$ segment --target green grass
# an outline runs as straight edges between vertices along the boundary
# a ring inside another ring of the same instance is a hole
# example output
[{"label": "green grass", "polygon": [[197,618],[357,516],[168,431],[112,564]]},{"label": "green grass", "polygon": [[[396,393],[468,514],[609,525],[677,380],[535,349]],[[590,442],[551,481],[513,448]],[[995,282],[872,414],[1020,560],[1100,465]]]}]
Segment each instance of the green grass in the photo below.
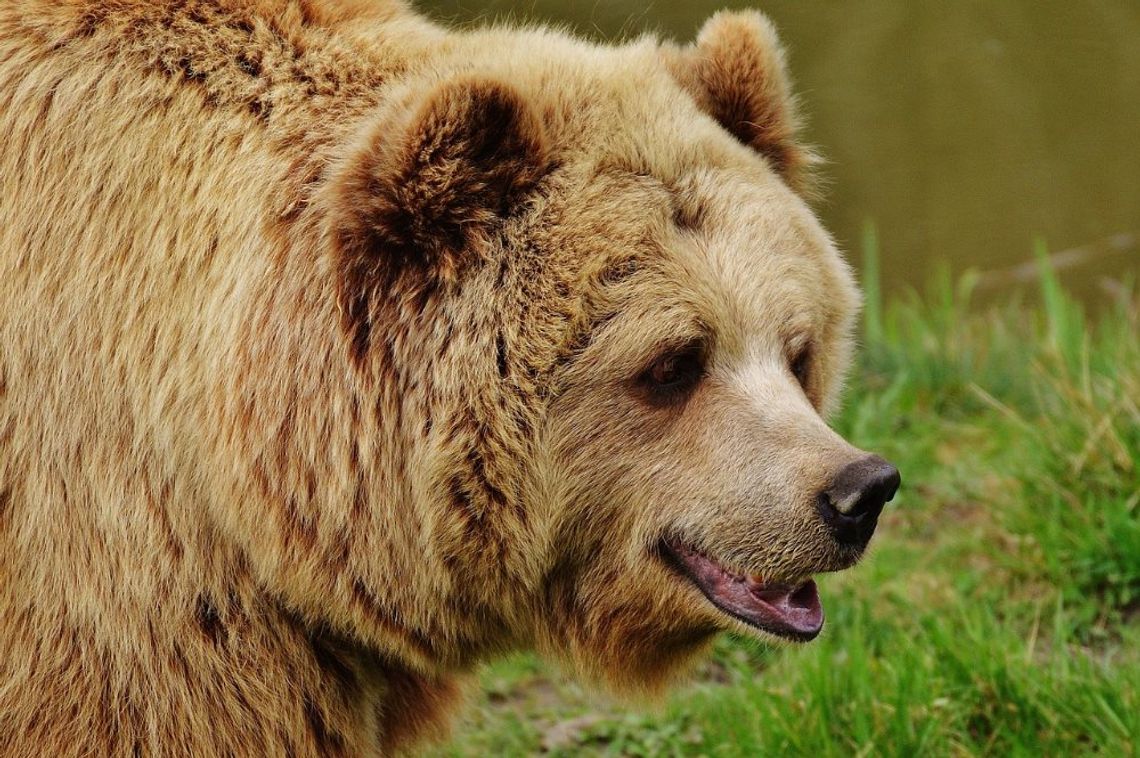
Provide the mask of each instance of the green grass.
[{"label": "green grass", "polygon": [[1129,296],[1090,313],[1066,295],[1039,246],[1040,291],[998,307],[973,304],[975,277],[939,274],[923,296],[914,293],[883,303],[873,227],[865,236],[867,304],[863,355],[836,426],[859,446],[882,452],[903,470],[904,488],[885,514],[872,554],[857,569],[820,580],[829,622],[821,638],[809,646],[769,649],[739,639],[723,638],[697,677],[655,710],[607,701],[525,655],[490,665],[481,675],[482,691],[441,755],[527,754],[640,756],[869,755],[1135,755],[1140,752],[1140,298]]}]

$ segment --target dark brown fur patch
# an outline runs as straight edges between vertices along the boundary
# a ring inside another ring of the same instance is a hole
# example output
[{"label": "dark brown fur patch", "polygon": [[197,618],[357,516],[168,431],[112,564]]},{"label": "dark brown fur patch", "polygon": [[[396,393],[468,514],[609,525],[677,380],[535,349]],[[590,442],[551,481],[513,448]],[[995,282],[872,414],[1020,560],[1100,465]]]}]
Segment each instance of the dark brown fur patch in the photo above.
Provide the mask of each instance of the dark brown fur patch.
[{"label": "dark brown fur patch", "polygon": [[349,695],[354,695],[359,691],[360,683],[356,673],[339,650],[337,645],[323,638],[314,638],[311,643],[315,662],[327,679],[334,684],[337,690]]},{"label": "dark brown fur patch", "polygon": [[538,182],[547,167],[543,131],[521,96],[504,84],[485,79],[462,79],[443,83],[396,116],[378,120],[363,149],[349,160],[333,182],[332,229],[339,253],[341,301],[354,357],[361,360],[372,342],[373,323],[381,320],[384,301],[424,299],[442,283],[455,281],[461,271],[476,260],[497,226]]},{"label": "dark brown fur patch", "polygon": [[387,752],[395,751],[413,739],[428,735],[435,729],[437,739],[446,728],[448,721],[448,712],[452,710],[461,697],[461,690],[455,682],[449,679],[437,679],[395,668],[385,669],[384,679],[387,689],[387,702],[400,705],[385,709],[380,715],[380,732],[383,736],[383,744]]},{"label": "dark brown fur patch", "polygon": [[487,470],[485,454],[481,452],[488,447],[486,430],[481,427],[479,437],[476,443],[468,453],[467,460],[475,482],[485,495],[490,506],[502,506],[508,501],[501,487],[492,482]]},{"label": "dark brown fur patch", "polygon": [[194,620],[203,635],[214,645],[224,645],[228,639],[228,632],[215,605],[204,595],[200,595],[197,599],[194,611]]},{"label": "dark brown fur patch", "polygon": [[467,487],[459,476],[451,478],[448,488],[452,504],[455,510],[464,516],[467,522],[478,522],[482,519],[482,515],[474,506]]},{"label": "dark brown fur patch", "polygon": [[677,188],[671,188],[672,221],[678,229],[685,231],[699,231],[705,219],[707,212],[705,205],[700,200]]},{"label": "dark brown fur patch", "polygon": [[236,60],[238,67],[242,72],[255,79],[262,75],[262,66],[258,55],[250,51],[239,51],[236,56]]},{"label": "dark brown fur patch", "polygon": [[334,756],[345,755],[346,749],[346,742],[344,736],[330,727],[329,723],[321,709],[314,701],[312,697],[306,694],[303,699],[303,709],[305,718],[313,742],[320,756]]},{"label": "dark brown fur patch", "polygon": [[503,333],[500,331],[496,338],[496,363],[499,376],[504,378],[508,375],[509,367],[506,342]]},{"label": "dark brown fur patch", "polygon": [[431,639],[418,630],[409,628],[398,622],[397,618],[390,612],[368,588],[362,580],[356,578],[352,585],[352,597],[356,605],[363,610],[366,614],[376,625],[397,637],[405,640],[422,655],[426,658],[432,658],[435,652]]}]

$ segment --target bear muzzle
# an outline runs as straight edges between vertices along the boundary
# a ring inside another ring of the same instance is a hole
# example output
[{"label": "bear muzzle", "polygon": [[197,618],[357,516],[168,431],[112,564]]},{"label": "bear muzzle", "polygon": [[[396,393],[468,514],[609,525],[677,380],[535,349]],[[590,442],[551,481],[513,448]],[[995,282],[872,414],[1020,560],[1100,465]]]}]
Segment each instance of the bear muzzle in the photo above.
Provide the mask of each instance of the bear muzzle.
[{"label": "bear muzzle", "polygon": [[810,574],[844,569],[855,563],[870,541],[883,508],[896,495],[901,479],[898,469],[878,455],[865,453],[842,466],[816,498],[816,509],[823,526],[820,536],[826,541],[834,540],[830,549],[824,549],[817,560],[806,562],[791,574],[783,573],[779,577],[746,572],[696,547],[685,539],[666,537],[660,541],[659,554],[681,579],[694,586],[720,611],[750,626],[781,638],[804,642],[815,638],[823,627],[824,615],[817,588]]}]

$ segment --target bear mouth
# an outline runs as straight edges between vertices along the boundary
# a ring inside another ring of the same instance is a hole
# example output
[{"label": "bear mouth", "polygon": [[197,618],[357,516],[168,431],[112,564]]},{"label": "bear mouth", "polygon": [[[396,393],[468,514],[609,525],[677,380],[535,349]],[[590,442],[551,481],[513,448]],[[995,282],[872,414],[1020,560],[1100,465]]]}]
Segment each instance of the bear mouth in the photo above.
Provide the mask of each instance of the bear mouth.
[{"label": "bear mouth", "polygon": [[675,540],[663,540],[661,544],[669,563],[695,585],[709,601],[721,611],[753,627],[782,638],[805,643],[815,638],[823,628],[824,614],[815,582],[811,578],[801,582],[766,580],[760,576],[737,572],[726,567],[709,557]]}]

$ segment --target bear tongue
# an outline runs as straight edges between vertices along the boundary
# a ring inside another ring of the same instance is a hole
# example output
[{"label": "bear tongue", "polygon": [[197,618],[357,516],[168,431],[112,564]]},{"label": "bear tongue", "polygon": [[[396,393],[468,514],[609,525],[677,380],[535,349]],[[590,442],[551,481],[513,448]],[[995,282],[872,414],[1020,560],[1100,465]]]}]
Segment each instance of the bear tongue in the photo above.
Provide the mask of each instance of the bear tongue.
[{"label": "bear tongue", "polygon": [[751,625],[780,636],[803,641],[813,639],[822,628],[824,617],[815,582],[811,580],[797,585],[772,582],[766,583],[758,576],[742,576],[726,569],[711,559],[690,549],[671,546],[674,554],[685,571],[706,597],[721,610]]},{"label": "bear tongue", "polygon": [[815,581],[810,579],[797,586],[771,586],[751,589],[752,594],[755,599],[774,613],[798,636],[802,635],[809,639],[815,637],[823,626],[823,611]]}]

